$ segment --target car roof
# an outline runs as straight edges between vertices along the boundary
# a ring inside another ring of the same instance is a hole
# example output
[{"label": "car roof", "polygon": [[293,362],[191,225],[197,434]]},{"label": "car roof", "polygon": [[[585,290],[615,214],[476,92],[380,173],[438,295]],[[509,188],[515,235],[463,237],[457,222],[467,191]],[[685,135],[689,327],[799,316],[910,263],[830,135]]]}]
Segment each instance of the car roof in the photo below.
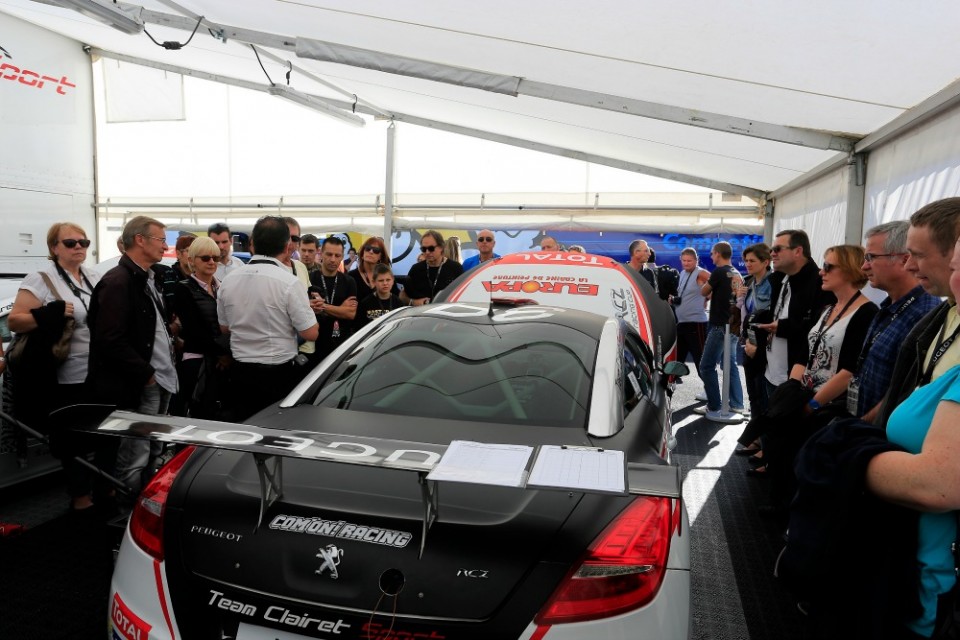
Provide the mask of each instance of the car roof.
[{"label": "car roof", "polygon": [[439,318],[491,326],[501,326],[505,324],[518,324],[545,323],[561,325],[582,332],[598,339],[608,318],[593,312],[553,305],[541,304],[535,302],[516,304],[494,300],[485,302],[456,302],[438,303],[410,308],[396,317],[422,317]]},{"label": "car roof", "polygon": [[[665,354],[671,350],[675,342],[675,320],[669,307],[658,298],[652,287],[638,274],[612,259],[604,256],[566,252],[531,251],[510,254],[488,262],[468,271],[448,286],[435,298],[436,302],[488,302],[493,297],[533,299],[539,303],[590,312],[621,319],[634,328],[654,353]],[[665,344],[657,345],[664,337],[668,338]]]}]

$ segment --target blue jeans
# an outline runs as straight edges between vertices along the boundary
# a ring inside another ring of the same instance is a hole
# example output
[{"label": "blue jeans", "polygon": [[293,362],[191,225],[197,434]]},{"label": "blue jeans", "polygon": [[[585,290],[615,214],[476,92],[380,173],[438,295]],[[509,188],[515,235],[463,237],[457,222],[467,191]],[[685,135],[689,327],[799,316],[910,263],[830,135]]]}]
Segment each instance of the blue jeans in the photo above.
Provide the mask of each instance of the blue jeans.
[{"label": "blue jeans", "polygon": [[[121,441],[117,454],[114,474],[136,493],[140,492],[152,475],[151,465],[162,452],[164,443],[149,440],[125,437]],[[171,395],[157,383],[144,387],[137,412],[149,415],[166,415]]]},{"label": "blue jeans", "polygon": [[[711,411],[718,411],[721,407],[721,392],[719,386],[717,370],[718,365],[722,367],[725,327],[712,325],[708,332],[699,369],[700,376],[704,383],[707,399],[707,409]],[[737,346],[737,337],[732,335],[728,338],[729,346],[730,374],[729,395],[730,408],[743,409],[743,392],[736,360]]]}]

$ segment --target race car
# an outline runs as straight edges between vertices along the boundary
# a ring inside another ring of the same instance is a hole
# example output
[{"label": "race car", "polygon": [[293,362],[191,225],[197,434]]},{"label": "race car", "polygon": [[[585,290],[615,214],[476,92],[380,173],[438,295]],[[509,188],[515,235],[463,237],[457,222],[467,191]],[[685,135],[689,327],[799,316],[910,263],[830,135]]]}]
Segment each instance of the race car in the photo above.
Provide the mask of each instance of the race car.
[{"label": "race car", "polygon": [[[690,630],[690,540],[677,466],[670,461],[669,396],[673,377],[687,372],[683,364],[663,361],[631,323],[617,317],[514,297],[493,298],[485,302],[452,301],[398,310],[370,324],[331,354],[284,401],[257,414],[244,425],[114,412],[98,426],[98,432],[155,439],[184,446],[139,495],[120,550],[110,592],[110,638],[232,638],[238,640],[325,638],[539,639],[606,638],[687,638]],[[534,481],[554,454],[560,462],[551,481]],[[643,289],[625,284],[637,298],[638,318],[643,316]]]}]

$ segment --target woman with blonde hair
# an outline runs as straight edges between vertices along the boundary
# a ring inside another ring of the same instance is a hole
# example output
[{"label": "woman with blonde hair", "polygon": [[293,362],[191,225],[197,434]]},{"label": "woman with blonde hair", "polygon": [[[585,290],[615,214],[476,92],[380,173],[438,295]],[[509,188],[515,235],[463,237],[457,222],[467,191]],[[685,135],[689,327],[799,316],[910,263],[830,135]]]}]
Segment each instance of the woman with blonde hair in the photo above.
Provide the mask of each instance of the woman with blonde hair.
[{"label": "woman with blonde hair", "polygon": [[177,366],[180,393],[189,417],[212,419],[218,417],[222,393],[225,389],[225,372],[230,364],[229,337],[221,332],[217,314],[217,296],[220,284],[216,277],[217,267],[220,253],[216,242],[208,237],[198,237],[189,247],[187,254],[191,275],[177,283],[174,291],[175,309],[181,325],[180,336],[184,342],[181,360]]},{"label": "woman with blonde hair", "polygon": [[443,247],[443,254],[448,260],[452,260],[462,264],[463,261],[461,252],[460,237],[452,235],[445,240]]},{"label": "woman with blonde hair", "polygon": [[[62,460],[72,510],[80,511],[93,506],[93,476],[73,458],[90,450],[91,440],[60,429],[48,419],[50,409],[87,402],[91,399],[86,383],[90,338],[87,315],[92,294],[101,274],[83,266],[91,243],[82,227],[72,222],[60,222],[51,226],[46,236],[50,263],[23,280],[8,318],[8,327],[22,339],[29,336],[22,358],[13,371],[14,413],[29,426],[50,433],[52,453]],[[58,341],[69,324],[73,325],[65,360],[58,362],[51,355],[50,344]],[[97,464],[101,466],[109,464],[98,452]]]}]

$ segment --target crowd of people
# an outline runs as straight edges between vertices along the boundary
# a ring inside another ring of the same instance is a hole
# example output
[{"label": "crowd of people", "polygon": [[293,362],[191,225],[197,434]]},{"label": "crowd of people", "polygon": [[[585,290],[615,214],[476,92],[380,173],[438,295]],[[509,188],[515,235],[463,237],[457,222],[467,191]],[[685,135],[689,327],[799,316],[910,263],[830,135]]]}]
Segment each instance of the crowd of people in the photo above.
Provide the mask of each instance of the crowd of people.
[{"label": "crowd of people", "polygon": [[[892,627],[891,637],[931,637],[949,607],[945,599],[956,583],[953,553],[960,502],[960,468],[952,454],[960,448],[960,322],[955,301],[960,291],[960,197],[927,204],[907,221],[887,222],[866,231],[865,246],[845,244],[828,247],[817,264],[804,230],[779,231],[771,246],[759,242],[742,250],[743,275],[735,268],[732,245],[721,241],[711,247],[712,271],[702,268],[693,247],[682,250],[680,273],[656,266],[654,252],[644,239],[631,243],[627,265],[676,311],[678,360],[691,356],[706,389],[705,419],[724,422],[719,370],[724,372],[730,411],[751,415],[736,453],[750,458],[749,476],[770,479],[770,502],[760,507],[765,515],[798,518],[797,531],[820,516],[802,498],[838,479],[810,460],[823,455],[822,446],[860,447],[870,437],[871,448],[854,480],[872,499],[917,513],[917,542],[909,550],[916,562],[916,616]],[[335,351],[352,333],[402,305],[426,305],[466,270],[498,258],[494,233],[487,228],[477,233],[478,254],[461,262],[459,244],[431,229],[421,236],[420,259],[411,269],[401,290],[384,240],[371,236],[354,252],[337,236],[302,235],[296,219],[267,215],[256,222],[250,238],[254,254],[247,264],[232,255],[233,237],[228,225],[215,223],[204,237],[178,237],[173,267],[159,264],[168,248],[164,224],[140,215],[126,223],[119,242],[122,252],[118,265],[101,275],[85,266],[90,241],[83,229],[73,223],[56,223],[48,232],[49,265],[24,279],[9,316],[9,326],[23,343],[12,373],[16,417],[50,434],[55,454],[63,460],[72,509],[83,513],[111,495],[75,458],[94,453],[95,463],[137,492],[154,472],[160,445],[137,439],[98,439],[64,430],[47,417],[49,408],[97,402],[151,415],[167,414],[241,422],[287,395],[315,364]],[[879,306],[862,293],[866,283],[888,295]],[[563,250],[553,237],[542,236],[541,251]],[[792,535],[786,548],[795,550],[807,542]],[[742,351],[743,382],[736,364]]]}]

